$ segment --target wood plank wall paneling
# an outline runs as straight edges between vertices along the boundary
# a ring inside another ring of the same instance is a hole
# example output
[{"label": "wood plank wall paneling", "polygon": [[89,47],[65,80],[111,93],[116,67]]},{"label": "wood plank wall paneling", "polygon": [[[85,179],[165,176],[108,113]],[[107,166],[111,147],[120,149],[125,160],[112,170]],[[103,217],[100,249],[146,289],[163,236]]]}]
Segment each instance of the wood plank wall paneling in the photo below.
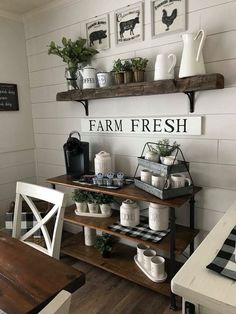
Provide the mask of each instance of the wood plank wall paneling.
[{"label": "wood plank wall paneling", "polygon": [[[158,53],[175,53],[178,58],[176,76],[179,69],[182,47],[181,37],[179,33],[172,34],[153,39],[151,36],[150,1],[145,0],[145,41],[134,44],[126,45],[116,48],[114,40],[114,10],[137,1],[114,0],[108,1],[102,0],[96,3],[92,0],[75,1],[70,5],[58,7],[53,10],[38,10],[24,17],[31,92],[31,98],[35,137],[38,180],[42,185],[47,177],[59,174],[65,170],[62,147],[66,140],[70,130],[75,129],[80,130],[80,119],[85,117],[83,107],[79,104],[71,102],[62,102],[58,104],[55,100],[56,92],[67,89],[64,79],[64,65],[59,57],[47,55],[47,46],[51,40],[59,42],[62,36],[70,37],[74,39],[78,36],[85,36],[85,24],[88,19],[96,15],[109,13],[110,23],[111,48],[101,52],[97,55],[93,63],[99,70],[111,70],[113,61],[118,58],[124,59],[136,56],[147,57],[149,61],[146,76],[147,80],[153,80],[155,58]],[[235,179],[236,171],[236,108],[235,104],[236,92],[236,76],[235,72],[236,56],[236,43],[235,39],[236,27],[236,1],[222,0],[187,0],[187,11],[188,31],[196,31],[202,27],[207,33],[204,55],[208,73],[218,72],[224,74],[226,88],[222,90],[207,91],[196,94],[196,109],[193,115],[203,115],[203,136],[185,137],[171,137],[180,143],[185,155],[191,163],[191,169],[195,182],[203,187],[203,191],[198,195],[196,204],[197,208],[196,214],[197,226],[204,230],[210,230],[221,217],[224,212],[236,198],[236,183]],[[189,115],[189,109],[187,96],[179,94],[109,99],[91,101],[89,107],[90,117],[97,117],[175,115]],[[102,149],[111,152],[116,167],[121,168],[131,175],[136,166],[136,156],[140,155],[144,143],[149,140],[153,141],[157,140],[157,136],[106,135],[97,135],[81,134],[83,141],[90,141],[91,158]],[[178,211],[178,220],[183,223],[188,222],[188,210]]]}]

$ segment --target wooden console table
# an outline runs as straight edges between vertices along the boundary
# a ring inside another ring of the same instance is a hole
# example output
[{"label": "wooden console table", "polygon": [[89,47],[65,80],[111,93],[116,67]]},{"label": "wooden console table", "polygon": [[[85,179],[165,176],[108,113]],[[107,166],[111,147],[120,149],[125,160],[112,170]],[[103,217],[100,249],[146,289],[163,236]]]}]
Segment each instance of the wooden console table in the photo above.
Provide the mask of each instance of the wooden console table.
[{"label": "wooden console table", "polygon": [[[48,179],[47,182],[52,184],[53,188],[58,185],[100,193],[109,194],[119,198],[156,203],[170,207],[170,233],[158,243],[152,243],[115,232],[107,227],[119,219],[119,213],[114,212],[112,216],[108,218],[98,218],[77,216],[74,212],[74,206],[71,206],[66,209],[64,219],[68,222],[82,226],[86,226],[112,234],[120,238],[125,238],[134,242],[142,242],[157,250],[159,254],[164,253],[168,256],[167,265],[168,279],[162,283],[155,283],[148,279],[139,269],[135,264],[133,258],[136,253],[136,249],[128,246],[121,243],[117,244],[111,258],[107,259],[102,258],[94,247],[89,247],[84,245],[83,235],[80,233],[62,243],[62,253],[77,258],[141,285],[167,296],[171,296],[171,307],[176,310],[176,304],[175,295],[171,293],[170,282],[180,265],[176,261],[176,255],[181,255],[186,248],[190,243],[192,253],[194,249],[194,239],[198,232],[194,227],[194,195],[202,188],[195,187],[193,195],[188,195],[166,200],[162,200],[134,186],[134,184],[128,185],[116,190],[113,190],[90,185],[86,185],[73,182],[72,178],[66,174],[58,177]],[[175,224],[175,209],[180,207],[189,201],[190,205],[190,227],[179,226]]]}]

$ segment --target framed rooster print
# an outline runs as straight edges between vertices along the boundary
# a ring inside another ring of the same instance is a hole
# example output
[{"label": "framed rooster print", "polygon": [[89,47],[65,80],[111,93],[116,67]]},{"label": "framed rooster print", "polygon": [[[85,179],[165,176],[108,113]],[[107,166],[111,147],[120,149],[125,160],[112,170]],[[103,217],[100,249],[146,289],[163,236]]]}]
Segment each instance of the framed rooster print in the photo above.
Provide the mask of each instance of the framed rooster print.
[{"label": "framed rooster print", "polygon": [[186,0],[155,0],[151,2],[152,29],[152,36],[155,37],[174,32],[180,32],[186,30]]},{"label": "framed rooster print", "polygon": [[115,35],[116,45],[121,45],[135,42],[144,40],[143,39],[143,24],[144,26],[143,17],[143,2],[138,2],[138,3],[130,5],[127,6],[116,11],[115,12]]}]

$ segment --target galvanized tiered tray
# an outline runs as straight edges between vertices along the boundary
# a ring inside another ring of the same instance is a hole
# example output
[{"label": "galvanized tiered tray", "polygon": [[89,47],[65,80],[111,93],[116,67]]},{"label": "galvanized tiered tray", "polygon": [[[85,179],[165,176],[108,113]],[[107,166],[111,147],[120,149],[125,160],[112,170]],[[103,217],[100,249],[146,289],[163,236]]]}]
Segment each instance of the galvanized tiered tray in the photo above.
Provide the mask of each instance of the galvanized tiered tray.
[{"label": "galvanized tiered tray", "polygon": [[[157,162],[145,159],[144,154],[146,148],[150,149],[150,146],[158,143],[148,142],[144,145],[140,158],[138,156],[138,165],[135,172],[134,179],[135,186],[161,199],[169,199],[174,198],[180,196],[192,194],[194,190],[194,185],[193,180],[189,171],[189,163],[185,159],[183,154],[180,148],[176,146],[176,151],[174,160],[173,164],[169,165],[162,164],[161,162]],[[152,171],[155,173],[159,173],[165,176],[169,179],[170,175],[176,173],[187,172],[192,184],[184,187],[178,188],[159,189],[150,184],[147,183],[140,180],[140,177],[136,177],[137,171],[139,166]],[[177,159],[178,156],[180,156],[180,160]]]}]

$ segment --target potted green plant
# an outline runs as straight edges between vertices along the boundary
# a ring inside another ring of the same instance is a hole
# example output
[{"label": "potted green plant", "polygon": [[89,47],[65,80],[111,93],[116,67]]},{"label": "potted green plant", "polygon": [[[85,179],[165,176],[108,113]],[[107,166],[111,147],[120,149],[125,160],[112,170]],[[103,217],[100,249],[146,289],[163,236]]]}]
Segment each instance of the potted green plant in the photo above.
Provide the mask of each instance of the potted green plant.
[{"label": "potted green plant", "polygon": [[133,81],[133,74],[134,76],[132,69],[132,64],[130,60],[125,60],[123,64],[124,78],[124,82],[125,84],[130,83],[134,82]]},{"label": "potted green plant", "polygon": [[109,234],[104,233],[103,232],[101,236],[97,236],[95,240],[95,248],[97,248],[102,256],[105,258],[106,258],[110,257],[112,250],[113,246],[117,241],[117,239],[113,236]]},{"label": "potted green plant", "polygon": [[111,212],[111,203],[112,203],[114,198],[113,197],[112,195],[102,194],[104,193],[99,193],[98,197],[97,198],[98,203],[100,206],[101,213],[105,215],[109,215]]},{"label": "potted green plant", "polygon": [[86,39],[79,37],[77,40],[73,41],[64,37],[62,39],[62,46],[58,45],[52,40],[49,46],[48,54],[56,55],[62,58],[63,62],[67,63],[66,73],[65,71],[68,85],[68,89],[78,88],[77,82],[77,72],[79,65],[83,66],[91,62],[91,58],[99,52],[93,48],[86,47]]},{"label": "potted green plant", "polygon": [[72,200],[75,201],[76,207],[78,212],[87,212],[87,206],[88,196],[88,192],[78,189],[76,189],[72,194]]},{"label": "potted green plant", "polygon": [[98,213],[99,211],[99,203],[98,205],[99,198],[99,194],[101,193],[93,192],[87,192],[88,198],[88,208],[90,213]]},{"label": "potted green plant", "polygon": [[132,65],[132,69],[134,73],[134,81],[137,82],[143,82],[144,80],[144,74],[148,61],[148,59],[139,57],[135,58],[132,58],[131,61]]},{"label": "potted green plant", "polygon": [[124,78],[123,65],[121,60],[119,59],[118,59],[114,61],[113,66],[112,72],[114,73],[114,81],[116,85],[119,85],[124,83]]},{"label": "potted green plant", "polygon": [[[155,145],[156,146],[151,146],[152,151],[159,153],[161,162],[164,163],[165,163],[164,161],[167,156],[171,156],[171,155],[176,149],[180,147],[180,143],[179,145],[175,140],[171,145],[169,139],[161,139],[163,140],[159,140]],[[167,161],[169,165],[175,161],[174,155],[172,162],[171,160]]]}]

